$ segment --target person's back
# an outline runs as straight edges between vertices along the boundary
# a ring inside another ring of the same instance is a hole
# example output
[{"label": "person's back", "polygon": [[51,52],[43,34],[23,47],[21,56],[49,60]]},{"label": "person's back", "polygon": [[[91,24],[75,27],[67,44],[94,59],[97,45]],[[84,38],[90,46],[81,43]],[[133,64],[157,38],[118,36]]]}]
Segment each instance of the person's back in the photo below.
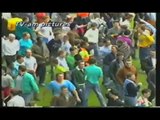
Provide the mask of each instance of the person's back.
[{"label": "person's back", "polygon": [[95,65],[89,65],[91,66],[87,66],[85,69],[85,70],[87,77],[86,79],[92,83],[98,83],[99,81],[98,82],[99,78],[103,75],[101,75],[102,71],[101,68]]},{"label": "person's back", "polygon": [[22,97],[18,95],[15,96],[8,101],[7,106],[8,107],[25,107],[25,102],[23,98],[24,97]]},{"label": "person's back", "polygon": [[22,80],[22,93],[30,93],[34,91],[37,92],[39,91],[37,84],[35,81],[35,80],[31,74],[27,73],[25,73]]}]

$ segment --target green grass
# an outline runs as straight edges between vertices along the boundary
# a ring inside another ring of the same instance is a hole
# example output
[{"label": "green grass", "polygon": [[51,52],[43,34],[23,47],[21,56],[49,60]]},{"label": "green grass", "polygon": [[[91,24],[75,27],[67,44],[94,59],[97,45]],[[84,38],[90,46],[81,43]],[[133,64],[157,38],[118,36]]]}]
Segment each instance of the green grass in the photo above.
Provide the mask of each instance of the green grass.
[{"label": "green grass", "polygon": [[[38,107],[39,106],[43,106],[47,107],[50,106],[50,102],[52,97],[52,95],[51,91],[49,91],[44,87],[40,87],[40,101],[37,102]],[[96,98],[96,94],[92,91],[89,97],[89,102],[88,100],[89,104],[89,107],[100,107],[100,104],[97,97]],[[147,88],[147,86],[146,77],[147,77],[145,73],[138,73],[138,80],[143,84],[141,89],[146,88]],[[47,73],[48,72],[46,76],[46,84],[47,84],[51,81],[50,78],[50,74],[49,70],[50,72],[50,68],[48,65],[47,69]],[[135,59],[137,60],[133,60],[133,63],[136,67],[139,72],[140,68],[140,63],[139,59]],[[101,86],[103,94],[104,94],[105,90],[103,86]]]}]

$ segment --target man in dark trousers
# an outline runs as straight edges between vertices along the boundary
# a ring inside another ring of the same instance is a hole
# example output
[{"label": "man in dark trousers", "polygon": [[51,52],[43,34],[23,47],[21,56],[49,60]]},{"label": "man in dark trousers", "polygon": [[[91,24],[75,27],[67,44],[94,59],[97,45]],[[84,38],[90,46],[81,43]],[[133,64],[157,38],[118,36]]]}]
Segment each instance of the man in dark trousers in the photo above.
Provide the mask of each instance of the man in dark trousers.
[{"label": "man in dark trousers", "polygon": [[78,61],[78,65],[72,72],[72,76],[71,74],[72,79],[71,79],[74,85],[76,86],[79,97],[80,95],[81,103],[77,106],[85,106],[85,102],[84,104],[85,100],[85,73],[84,69],[85,65],[85,62],[81,60],[82,61]]},{"label": "man in dark trousers", "polygon": [[46,64],[47,60],[49,57],[49,51],[46,45],[47,44],[42,43],[42,38],[38,37],[37,39],[37,43],[32,47],[32,52],[34,57],[36,58],[38,66],[37,69],[36,74],[37,72],[37,76],[39,76],[39,84],[43,86],[45,86],[44,81],[45,81],[46,69]]},{"label": "man in dark trousers", "polygon": [[146,58],[142,64],[144,65],[144,69],[147,75],[149,72],[149,71],[153,69],[154,67],[155,69],[156,63],[156,51],[155,50],[151,50],[150,52],[150,56],[146,57]]},{"label": "man in dark trousers", "polygon": [[150,88],[151,92],[151,96],[149,97],[149,101],[152,102],[152,101],[155,97],[156,91],[156,72],[155,68],[151,70],[150,70],[147,77],[148,87],[149,90]]}]

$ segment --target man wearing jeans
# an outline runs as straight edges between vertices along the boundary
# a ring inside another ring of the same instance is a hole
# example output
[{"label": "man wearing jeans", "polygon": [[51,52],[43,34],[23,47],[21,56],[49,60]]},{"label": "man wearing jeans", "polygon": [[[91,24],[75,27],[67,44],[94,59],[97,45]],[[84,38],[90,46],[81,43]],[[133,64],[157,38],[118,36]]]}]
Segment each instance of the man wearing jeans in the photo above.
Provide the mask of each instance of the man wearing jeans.
[{"label": "man wearing jeans", "polygon": [[96,64],[96,60],[97,59],[94,58],[90,59],[89,63],[90,65],[85,68],[86,76],[86,88],[85,92],[86,106],[88,106],[87,101],[88,103],[88,98],[91,90],[93,90],[96,94],[101,104],[101,106],[102,106],[106,107],[106,103],[101,91],[99,82],[100,78],[104,77],[103,76],[103,73],[101,68],[95,65]]}]

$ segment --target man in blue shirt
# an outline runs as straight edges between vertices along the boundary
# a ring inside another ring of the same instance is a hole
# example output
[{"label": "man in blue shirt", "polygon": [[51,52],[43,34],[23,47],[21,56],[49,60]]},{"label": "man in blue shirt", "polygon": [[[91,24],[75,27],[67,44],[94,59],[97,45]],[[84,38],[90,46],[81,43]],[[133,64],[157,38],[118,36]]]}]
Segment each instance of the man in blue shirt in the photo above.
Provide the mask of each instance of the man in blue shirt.
[{"label": "man in blue shirt", "polygon": [[64,74],[62,73],[58,73],[56,76],[57,79],[55,80],[50,82],[48,86],[48,89],[51,90],[54,96],[55,97],[59,97],[61,92],[61,87],[63,86],[67,87],[71,95],[73,92],[73,94],[76,98],[77,102],[81,102],[81,101],[76,90],[75,86],[68,80],[64,80]]},{"label": "man in blue shirt", "polygon": [[89,95],[91,90],[93,89],[93,90],[96,94],[101,104],[101,106],[102,106],[106,107],[106,103],[101,91],[99,81],[103,76],[103,73],[101,68],[95,65],[96,61],[96,60],[97,59],[93,58],[91,59],[90,59],[89,63],[90,65],[85,68],[86,76],[86,90],[85,94],[86,102],[86,106],[88,106],[87,103]]}]

